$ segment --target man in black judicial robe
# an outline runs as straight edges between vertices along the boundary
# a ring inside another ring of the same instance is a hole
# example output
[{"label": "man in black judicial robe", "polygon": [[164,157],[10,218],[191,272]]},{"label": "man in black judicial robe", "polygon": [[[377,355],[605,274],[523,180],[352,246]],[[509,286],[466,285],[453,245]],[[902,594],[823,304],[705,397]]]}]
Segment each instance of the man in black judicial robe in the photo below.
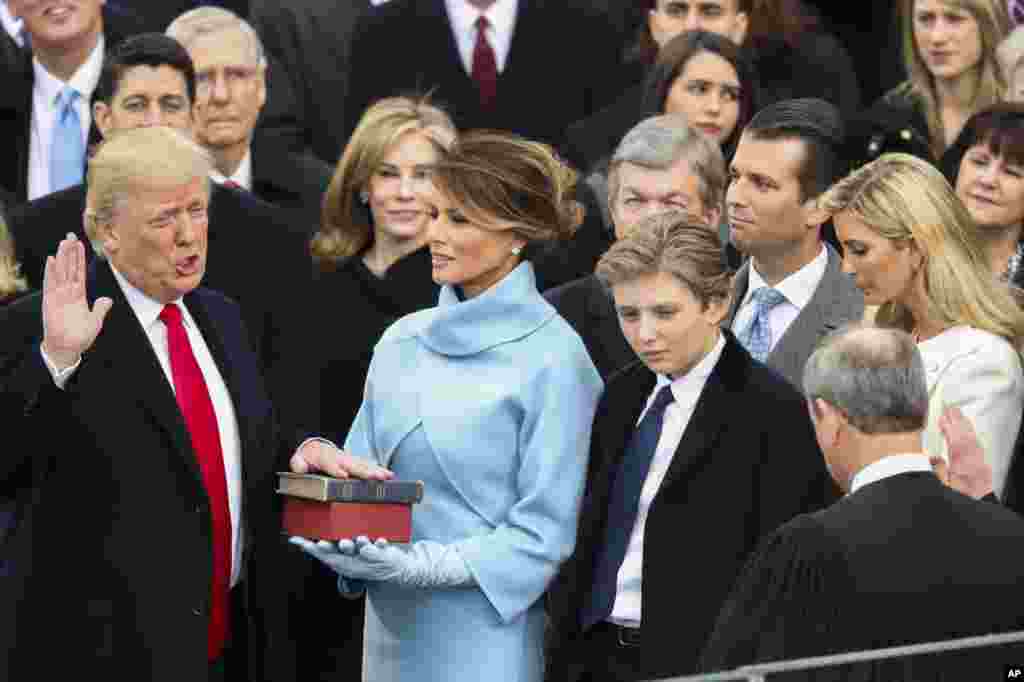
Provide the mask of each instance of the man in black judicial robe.
[{"label": "man in black judicial robe", "polygon": [[[827,509],[797,517],[762,542],[724,606],[702,659],[702,670],[728,669],[755,663],[1024,630],[1024,519],[992,501],[976,500],[945,486],[933,472],[919,442],[929,406],[923,364],[912,338],[901,331],[858,327],[832,338],[809,359],[803,380],[817,437],[834,480],[849,494]],[[810,671],[781,679],[936,680],[1003,679],[1003,665],[1021,660],[1021,648],[993,648],[957,653],[895,659],[878,663]]]}]

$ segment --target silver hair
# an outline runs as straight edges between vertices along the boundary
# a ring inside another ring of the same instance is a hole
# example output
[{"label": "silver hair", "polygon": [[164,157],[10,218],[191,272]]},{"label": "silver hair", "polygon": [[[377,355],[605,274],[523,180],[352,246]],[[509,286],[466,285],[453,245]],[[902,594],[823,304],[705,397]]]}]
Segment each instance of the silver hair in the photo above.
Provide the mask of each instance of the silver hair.
[{"label": "silver hair", "polygon": [[174,19],[165,31],[166,35],[177,40],[188,50],[193,42],[203,36],[233,29],[239,31],[246,36],[251,46],[254,65],[261,66],[266,65],[266,53],[262,42],[257,33],[249,23],[229,10],[213,6],[203,6],[185,12]]},{"label": "silver hair", "polygon": [[623,163],[629,163],[652,170],[666,170],[683,159],[687,159],[699,182],[699,193],[706,208],[722,208],[727,179],[725,162],[720,148],[709,138],[690,127],[685,117],[680,114],[666,114],[648,118],[640,122],[625,134],[610,160],[608,170],[608,205],[614,207],[620,185],[617,168]]},{"label": "silver hair", "polygon": [[820,399],[841,411],[852,425],[865,434],[902,433],[920,430],[925,426],[928,410],[928,396],[926,378],[922,357],[912,337],[900,329],[873,327],[858,324],[840,330],[829,336],[806,362],[803,378],[804,392],[809,401]]}]

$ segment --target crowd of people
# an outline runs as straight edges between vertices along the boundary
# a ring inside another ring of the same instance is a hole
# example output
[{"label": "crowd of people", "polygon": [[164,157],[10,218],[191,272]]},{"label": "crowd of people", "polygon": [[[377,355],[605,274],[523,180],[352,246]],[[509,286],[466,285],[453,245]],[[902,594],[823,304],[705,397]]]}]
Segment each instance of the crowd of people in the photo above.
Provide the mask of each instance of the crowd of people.
[{"label": "crowd of people", "polygon": [[[1,0],[0,5],[0,134],[9,147],[0,165],[0,401],[7,445],[0,457],[0,677],[14,681],[86,674],[149,680],[476,680],[636,682],[779,660],[1024,629],[1024,437],[1024,25],[1024,4],[1013,0],[903,0],[865,5],[859,26],[835,7],[794,0],[267,0],[144,4],[127,0]],[[408,544],[362,537],[331,541],[282,535],[277,471],[425,482]],[[995,679],[1022,651],[1001,649],[800,673],[802,679]]]}]

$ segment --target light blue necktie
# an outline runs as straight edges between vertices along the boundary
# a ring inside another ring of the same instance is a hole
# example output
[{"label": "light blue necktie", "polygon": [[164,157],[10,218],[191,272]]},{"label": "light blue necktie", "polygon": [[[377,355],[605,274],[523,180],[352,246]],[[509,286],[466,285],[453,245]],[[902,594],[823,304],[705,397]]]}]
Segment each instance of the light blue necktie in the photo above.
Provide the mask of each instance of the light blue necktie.
[{"label": "light blue necktie", "polygon": [[75,104],[80,97],[79,93],[69,86],[65,86],[60,92],[57,98],[57,115],[54,127],[50,152],[50,179],[51,191],[55,192],[82,183],[85,160],[85,144],[82,136],[81,121]]},{"label": "light blue necktie", "polygon": [[772,334],[769,322],[769,314],[778,305],[786,301],[785,296],[775,289],[768,287],[762,287],[753,292],[752,301],[754,308],[754,313],[749,325],[737,335],[737,339],[755,359],[764,363],[772,347]]}]

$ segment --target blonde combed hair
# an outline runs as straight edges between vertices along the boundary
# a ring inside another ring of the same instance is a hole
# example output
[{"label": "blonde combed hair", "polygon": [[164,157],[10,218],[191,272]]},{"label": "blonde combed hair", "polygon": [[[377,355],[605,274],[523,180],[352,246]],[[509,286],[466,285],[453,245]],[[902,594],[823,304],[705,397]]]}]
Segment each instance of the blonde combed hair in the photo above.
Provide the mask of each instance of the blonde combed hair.
[{"label": "blonde combed hair", "polygon": [[[980,71],[978,83],[974,98],[973,112],[980,111],[1006,98],[1008,87],[1008,79],[997,56],[997,48],[1012,29],[1005,0],[941,0],[945,4],[969,12],[978,24],[981,43],[981,62],[977,67]],[[905,68],[909,78],[910,92],[920,100],[929,130],[933,153],[938,159],[946,149],[945,132],[939,113],[939,105],[934,79],[918,51],[914,35],[914,20],[913,13],[915,0],[900,0],[900,11],[902,26],[902,49]]]},{"label": "blonde combed hair", "polygon": [[601,258],[594,271],[599,281],[609,290],[618,285],[661,272],[671,275],[689,290],[705,309],[712,304],[722,305],[724,315],[732,298],[734,273],[722,255],[722,245],[716,226],[709,226],[703,218],[686,212],[670,211],[647,217],[625,236],[615,242]]},{"label": "blonde combed hair", "polygon": [[311,242],[311,251],[314,259],[323,270],[333,268],[343,259],[356,255],[373,242],[373,227],[368,208],[358,202],[358,194],[367,187],[371,178],[386,156],[403,136],[415,133],[423,135],[443,155],[455,142],[456,130],[449,116],[440,109],[430,104],[426,98],[390,97],[378,101],[366,110],[351,137],[338,163],[322,202],[321,227]]},{"label": "blonde combed hair", "polygon": [[[881,236],[892,241],[915,245],[924,257],[924,284],[928,299],[928,316],[948,326],[967,325],[1000,336],[1020,350],[1024,341],[1024,313],[1019,306],[1009,285],[998,280],[993,273],[979,240],[977,228],[969,214],[940,172],[927,162],[908,154],[886,154],[842,179],[822,196],[819,205],[831,215],[848,211]],[[911,312],[901,304],[887,302],[880,307],[875,318],[876,325],[911,331],[915,325]]]},{"label": "blonde combed hair", "polygon": [[0,302],[3,302],[27,290],[27,282],[20,274],[20,267],[15,258],[15,252],[13,238],[9,230],[6,220],[0,215]]},{"label": "blonde combed hair", "polygon": [[99,225],[110,223],[114,218],[118,205],[129,198],[134,190],[141,185],[156,185],[174,187],[185,185],[201,177],[209,195],[209,175],[213,167],[213,159],[207,151],[180,131],[169,127],[143,127],[115,131],[100,145],[89,161],[85,221],[85,231],[98,257],[104,257],[98,231]]}]

